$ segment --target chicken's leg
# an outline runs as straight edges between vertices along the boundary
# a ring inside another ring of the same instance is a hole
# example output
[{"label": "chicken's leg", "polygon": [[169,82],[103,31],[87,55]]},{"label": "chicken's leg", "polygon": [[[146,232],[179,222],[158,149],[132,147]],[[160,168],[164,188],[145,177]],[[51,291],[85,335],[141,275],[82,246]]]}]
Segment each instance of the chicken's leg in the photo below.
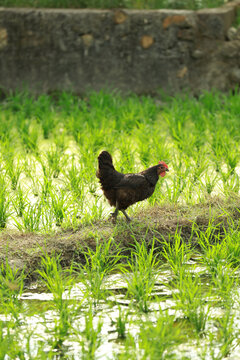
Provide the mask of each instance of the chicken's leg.
[{"label": "chicken's leg", "polygon": [[121,210],[122,212],[125,216],[128,222],[132,221],[131,220],[131,219],[127,214],[125,210]]},{"label": "chicken's leg", "polygon": [[114,220],[112,221],[116,221],[118,214],[119,209],[119,205],[117,201],[116,204],[116,208],[114,212],[112,213],[111,214],[111,218]]}]

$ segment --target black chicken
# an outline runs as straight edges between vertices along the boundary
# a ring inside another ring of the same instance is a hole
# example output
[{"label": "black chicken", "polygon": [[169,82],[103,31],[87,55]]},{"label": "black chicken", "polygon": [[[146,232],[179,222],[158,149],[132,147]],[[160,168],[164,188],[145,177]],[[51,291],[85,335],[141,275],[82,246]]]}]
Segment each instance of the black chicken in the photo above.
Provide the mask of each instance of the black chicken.
[{"label": "black chicken", "polygon": [[156,184],[160,176],[163,177],[166,175],[166,171],[169,171],[166,163],[159,160],[159,164],[151,167],[139,173],[133,174],[135,173],[124,174],[116,171],[113,165],[111,155],[106,151],[102,151],[98,157],[98,169],[96,174],[100,181],[103,192],[105,196],[108,200],[111,206],[115,206],[116,210],[111,214],[116,221],[119,209],[123,213],[128,221],[131,221],[125,210],[131,205],[139,201],[146,199],[152,195],[155,189]]}]

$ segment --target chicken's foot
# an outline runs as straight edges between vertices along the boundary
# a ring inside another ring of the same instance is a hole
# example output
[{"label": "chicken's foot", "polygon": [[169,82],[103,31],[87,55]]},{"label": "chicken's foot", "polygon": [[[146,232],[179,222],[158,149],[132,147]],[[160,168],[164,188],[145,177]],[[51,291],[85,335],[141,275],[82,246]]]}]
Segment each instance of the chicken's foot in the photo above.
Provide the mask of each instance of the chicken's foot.
[{"label": "chicken's foot", "polygon": [[127,214],[125,210],[121,210],[121,211],[125,216],[128,222],[132,221],[131,220],[131,219]]}]

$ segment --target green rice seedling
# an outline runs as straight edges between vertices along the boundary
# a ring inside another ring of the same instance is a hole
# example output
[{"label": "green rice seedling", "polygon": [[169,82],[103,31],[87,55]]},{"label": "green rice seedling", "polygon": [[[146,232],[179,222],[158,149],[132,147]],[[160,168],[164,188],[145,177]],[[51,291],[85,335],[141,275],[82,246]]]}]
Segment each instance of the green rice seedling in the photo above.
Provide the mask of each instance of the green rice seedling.
[{"label": "green rice seedling", "polygon": [[83,190],[82,172],[83,170],[75,165],[74,156],[72,159],[71,166],[68,170],[64,172],[64,176],[65,175],[69,185],[70,189],[74,192],[75,196],[81,199],[82,198],[84,189]]},{"label": "green rice seedling", "polygon": [[65,150],[66,150],[67,146],[67,134],[65,129],[63,128],[61,128],[59,132],[59,128],[54,135],[54,143],[59,154],[63,155]]},{"label": "green rice seedling", "polygon": [[50,197],[50,193],[52,186],[52,180],[51,178],[47,178],[45,175],[43,178],[43,182],[41,184],[41,197],[44,201],[49,195]]},{"label": "green rice seedling", "polygon": [[61,171],[62,167],[64,167],[66,160],[66,158],[62,158],[61,153],[57,148],[49,148],[51,149],[46,152],[46,156],[48,163],[49,168],[52,170],[52,175],[54,178],[58,178],[59,174]]},{"label": "green rice seedling", "polygon": [[[72,113],[68,114],[66,121],[66,128],[67,134],[68,134],[74,137],[74,139],[78,145],[82,146],[82,145],[84,141],[84,134],[85,136],[84,128],[83,123],[84,125],[84,112],[80,112],[79,110],[78,114],[76,114]],[[69,110],[65,108],[63,108],[63,111],[67,111],[68,112]],[[86,102],[85,105],[86,106],[87,106]]]},{"label": "green rice seedling", "polygon": [[19,164],[12,164],[11,166],[7,166],[7,170],[6,168],[7,173],[11,180],[11,186],[12,190],[16,190],[16,189],[18,185],[19,179],[22,172],[22,168]]},{"label": "green rice seedling", "polygon": [[42,205],[43,207],[41,200],[33,205],[29,203],[28,204],[24,209],[22,212],[22,215],[21,220],[14,218],[14,222],[16,227],[20,230],[30,231],[31,232],[35,232],[40,230],[41,223],[42,209]]},{"label": "green rice seedling", "polygon": [[98,185],[95,183],[90,183],[89,186],[89,190],[90,194],[94,196],[94,197],[98,197],[97,193]]},{"label": "green rice seedling", "polygon": [[31,330],[32,329],[24,329],[24,343],[22,340],[20,336],[21,336],[21,330],[19,333],[19,338],[18,345],[23,344],[21,347],[23,355],[21,358],[19,355],[19,359],[46,359],[46,358],[50,360],[51,359],[56,358],[56,351],[45,351],[46,345],[43,341],[34,342],[33,339],[36,338],[36,333],[35,329]]},{"label": "green rice seedling", "polygon": [[47,114],[44,113],[40,115],[38,115],[38,120],[41,125],[43,133],[44,139],[48,139],[51,133],[54,129],[56,126],[56,116],[50,112],[47,112]]},{"label": "green rice seedling", "polygon": [[145,165],[143,166],[147,166],[150,164],[151,158],[151,154],[153,147],[153,143],[152,143],[154,136],[152,136],[153,130],[152,132],[152,127],[148,124],[143,123],[138,125],[137,134],[135,133],[137,135],[136,138],[138,142],[138,151],[140,159],[140,161]]},{"label": "green rice seedling", "polygon": [[183,137],[184,132],[185,120],[186,120],[184,115],[180,114],[176,108],[174,115],[172,114],[174,113],[169,114],[165,114],[165,119],[168,125],[168,128],[171,136],[177,146],[181,149],[183,140],[182,135]]},{"label": "green rice seedling", "polygon": [[94,325],[94,317],[95,313],[93,309],[92,310],[92,305],[91,302],[88,311],[85,315],[85,327],[83,331],[82,331],[80,336],[80,331],[75,331],[77,341],[80,343],[82,352],[81,353],[81,359],[86,360],[94,360],[98,358],[96,353],[100,346],[102,342],[101,330],[102,330],[103,323],[101,319],[98,319],[98,321],[96,325]]},{"label": "green rice seedling", "polygon": [[183,152],[180,157],[175,152],[171,157],[171,163],[174,170],[177,175],[179,175],[184,178],[184,179],[190,175],[191,177],[191,172],[189,168],[189,162],[191,162],[191,157],[185,156],[185,154]]},{"label": "green rice seedling", "polygon": [[70,92],[67,92],[63,91],[58,94],[57,100],[56,98],[56,103],[61,112],[64,116],[64,118],[68,118],[66,120],[68,123],[70,115],[74,117],[72,118],[76,118],[77,113],[78,114],[85,109],[86,112],[88,110],[87,105],[85,100],[80,98],[80,97]]},{"label": "green rice seedling", "polygon": [[225,150],[226,154],[225,157],[228,168],[230,173],[234,173],[235,170],[238,164],[240,159],[239,160],[239,155],[237,149],[237,144],[235,144],[230,146]]},{"label": "green rice seedling", "polygon": [[[69,302],[68,298],[72,287],[74,283],[74,280],[72,275],[73,269],[72,267],[66,271],[63,270],[61,264],[61,259],[60,255],[50,256],[46,254],[41,257],[41,268],[36,271],[40,275],[43,282],[47,288],[53,295],[53,300],[54,308],[57,313],[57,317],[55,320],[54,328],[51,332],[53,339],[49,340],[50,343],[53,349],[61,349],[63,345],[64,340],[68,337],[71,332],[72,326],[72,320],[76,314]],[[63,298],[67,295],[67,299]]]},{"label": "green rice seedling", "polygon": [[[209,246],[220,243],[221,237],[220,229],[221,225],[221,216],[224,214],[221,214],[216,217],[212,214],[212,209],[210,205],[209,209],[209,211],[208,218],[209,218],[208,222],[208,226],[206,227],[205,231],[201,231],[200,232],[198,228],[193,228],[193,229],[198,240],[198,242],[203,252],[207,250],[208,250]],[[219,217],[219,222],[217,222],[217,221]]]},{"label": "green rice seedling", "polygon": [[216,166],[216,171],[218,172],[221,168],[221,164],[223,160],[224,146],[224,144],[222,140],[222,135],[223,137],[222,131],[218,130],[219,131],[214,130],[213,136],[211,144],[211,147]]},{"label": "green rice seedling", "polygon": [[29,132],[31,123],[31,121],[30,117],[25,117],[25,115],[19,111],[17,112],[16,113],[16,118],[15,123],[18,131],[21,136],[21,140],[23,144],[25,139],[26,138],[29,136]]},{"label": "green rice seedling", "polygon": [[[82,223],[83,224],[89,223],[86,221],[85,223],[85,218],[82,218],[81,216],[82,208],[78,206],[78,203],[74,202],[72,203],[71,204],[71,209],[68,209],[68,211],[65,215],[64,222],[61,223],[61,229],[65,229],[69,230],[72,229],[73,231],[78,230]],[[54,221],[53,219],[52,223]]]},{"label": "green rice seedling", "polygon": [[51,179],[51,178],[53,174],[53,170],[51,166],[48,165],[50,164],[46,161],[46,157],[44,156],[39,156],[35,159],[40,163],[42,168],[43,176],[47,178],[47,179]]},{"label": "green rice seedling", "polygon": [[236,167],[239,161],[240,160],[239,155],[237,148],[238,144],[234,142],[232,138],[231,138],[228,133],[222,140],[224,144],[223,156],[227,164],[228,168],[228,170],[230,173],[234,173]]},{"label": "green rice seedling", "polygon": [[220,295],[224,302],[223,303],[225,307],[227,303],[232,303],[233,299],[232,298],[232,290],[238,286],[239,285],[239,281],[236,275],[236,269],[231,269],[231,265],[222,263],[220,263],[212,276],[212,283],[215,288],[216,292]]},{"label": "green rice seedling", "polygon": [[12,315],[15,322],[16,322],[16,326],[20,324],[20,313],[22,310],[22,304],[20,300],[20,296],[22,295],[25,277],[24,270],[20,271],[20,270],[16,268],[11,266],[7,257],[6,256],[5,264],[3,261],[0,266],[0,308],[4,313]]},{"label": "green rice seedling", "polygon": [[13,124],[13,119],[10,113],[8,112],[0,112],[0,140],[3,141],[9,141],[10,137],[10,132],[12,128]]},{"label": "green rice seedling", "polygon": [[239,175],[235,173],[231,174],[230,173],[227,175],[225,174],[221,177],[224,178],[223,185],[223,193],[225,196],[229,196],[230,197],[235,195],[233,194],[238,194],[240,189],[240,184]]},{"label": "green rice seedling", "polygon": [[215,129],[216,123],[216,118],[215,114],[216,114],[222,109],[223,103],[223,94],[216,91],[208,92],[206,91],[202,93],[199,98],[201,105],[203,105],[205,111],[206,110],[209,114],[213,114],[212,119],[211,117],[210,125],[212,125],[212,128]]},{"label": "green rice seedling", "polygon": [[11,165],[12,164],[14,160],[14,148],[12,147],[11,140],[10,138],[3,138],[5,139],[0,139],[1,150],[1,154],[4,161],[7,166],[7,164],[9,161]]},{"label": "green rice seedling", "polygon": [[198,244],[200,245],[202,253],[201,260],[201,262],[205,265],[212,276],[214,276],[218,273],[218,269],[221,264],[224,264],[227,257],[227,249],[225,245],[225,243],[220,241],[216,235],[216,241],[212,244],[210,241],[211,237],[211,233],[207,235],[202,232],[201,232],[199,233],[198,234]]},{"label": "green rice seedling", "polygon": [[193,156],[193,149],[199,151],[203,144],[204,140],[200,135],[203,132],[196,131],[194,122],[190,121],[189,116],[189,112],[183,111],[182,107],[177,104],[176,106],[174,105],[169,114],[165,114],[165,118],[168,124],[168,129],[173,140],[179,151],[183,152],[185,155],[190,157]]},{"label": "green rice seedling", "polygon": [[[202,231],[199,235],[198,242],[202,250],[201,261],[207,268],[215,285],[220,289],[227,294],[229,287],[233,286],[234,278],[234,269],[231,269],[232,263],[232,255],[229,251],[229,241],[228,234],[225,238],[221,239],[219,233],[214,235],[215,241],[211,243],[212,234],[215,229],[211,224],[205,234]],[[237,252],[237,246],[236,249]]]},{"label": "green rice seedling", "polygon": [[54,213],[56,221],[56,225],[59,226],[61,225],[71,204],[69,200],[69,194],[66,194],[64,190],[61,190],[57,192],[56,190],[51,190],[50,188],[49,192],[51,204],[51,210]]},{"label": "green rice seedling", "polygon": [[6,227],[8,218],[10,217],[10,198],[7,192],[7,185],[5,181],[4,177],[1,173],[0,175],[0,229],[2,229]]},{"label": "green rice seedling", "polygon": [[226,249],[227,251],[225,244],[223,243],[217,243],[213,245],[210,244],[209,246],[204,252],[201,259],[202,259],[203,264],[207,266],[208,271],[214,276],[218,273],[218,268],[222,266],[221,265],[225,263],[225,260],[227,256]]},{"label": "green rice seedling", "polygon": [[191,206],[197,203],[200,203],[204,201],[204,197],[202,192],[199,188],[198,183],[197,185],[192,183],[193,182],[189,182],[187,186],[184,191],[182,198],[184,202]]},{"label": "green rice seedling", "polygon": [[201,179],[201,184],[203,189],[207,191],[205,192],[209,195],[211,195],[213,191],[219,180],[219,179],[218,175],[214,175],[214,173],[207,172],[204,177],[202,181]]},{"label": "green rice seedling", "polygon": [[121,172],[128,173],[134,172],[135,159],[134,158],[132,155],[132,144],[129,142],[127,142],[126,139],[121,149],[120,160],[118,164],[120,171]]},{"label": "green rice seedling", "polygon": [[31,185],[32,185],[30,189],[35,197],[38,197],[41,193],[41,184],[38,178],[39,177],[37,177],[33,175],[30,176],[31,180]]},{"label": "green rice seedling", "polygon": [[224,185],[224,188],[227,189],[227,185],[226,184],[231,176],[231,173],[227,171],[227,172],[222,170],[221,168],[219,171],[219,172],[221,176],[221,179]]},{"label": "green rice seedling", "polygon": [[180,233],[178,233],[176,229],[176,231],[174,237],[167,240],[165,239],[161,240],[161,244],[163,247],[161,254],[163,257],[168,263],[169,264],[172,271],[175,276],[180,276],[183,270],[185,271],[186,264],[190,259],[193,253],[191,249],[191,244],[186,244],[183,240]]},{"label": "green rice seedling", "polygon": [[28,201],[27,202],[28,196],[28,192],[22,190],[21,186],[19,184],[16,190],[15,197],[13,197],[12,202],[14,209],[17,215],[17,216],[21,217],[23,216],[23,212],[25,209],[27,205]]},{"label": "green rice seedling", "polygon": [[131,253],[131,260],[126,263],[131,273],[126,274],[126,281],[128,285],[128,289],[127,294],[130,298],[134,299],[135,303],[139,310],[145,313],[149,311],[149,306],[151,294],[157,279],[158,272],[157,271],[157,266],[159,262],[155,253],[154,255],[154,239],[149,250],[145,240],[140,244],[135,240],[134,247]]},{"label": "green rice seedling", "polygon": [[34,173],[36,173],[36,161],[34,161],[32,157],[28,157],[28,156],[23,159],[23,169],[25,174],[27,178],[29,178],[34,182],[33,172]]},{"label": "green rice seedling", "polygon": [[27,118],[30,118],[34,113],[35,108],[34,107],[35,104],[34,99],[31,95],[29,91],[25,90],[24,91],[11,93],[8,97],[7,99],[6,108],[12,110],[14,114],[18,115],[17,121],[20,122]]},{"label": "green rice seedling", "polygon": [[183,337],[181,333],[181,327],[175,323],[174,317],[169,315],[168,312],[164,312],[164,314],[161,310],[155,323],[149,322],[142,323],[139,335],[139,346],[144,355],[140,358],[153,360],[158,359],[160,360],[174,358],[174,354],[173,351],[177,344],[183,342]]},{"label": "green rice seedling", "polygon": [[239,267],[240,263],[240,233],[238,229],[231,228],[226,234],[225,241],[226,248],[226,252],[227,256],[226,261],[233,266],[237,268]]},{"label": "green rice seedling", "polygon": [[28,124],[27,121],[24,124],[24,125],[21,130],[21,138],[26,152],[28,153],[33,152],[37,154],[38,152],[38,146],[39,130],[36,124],[30,125],[30,121]]},{"label": "green rice seedling", "polygon": [[204,299],[200,277],[197,274],[193,275],[185,270],[185,273],[180,276],[177,281],[173,282],[173,287],[179,291],[173,291],[173,297],[177,302],[177,308],[183,311],[184,315],[189,321],[192,325],[197,334],[201,334],[204,332],[208,318],[209,310],[209,306]]},{"label": "green rice seedling", "polygon": [[177,176],[177,175],[173,177],[173,182],[174,183],[170,184],[167,182],[165,182],[166,186],[167,197],[171,203],[177,203],[183,191],[184,186],[185,188],[186,183],[185,179],[181,176]]},{"label": "green rice seedling", "polygon": [[[226,238],[221,240],[215,235],[216,239],[214,243],[212,244],[209,242],[210,232],[207,237],[205,234],[201,233],[201,237],[198,241],[202,249],[203,253],[201,257],[201,261],[206,267],[209,274],[211,278],[211,283],[219,294],[225,301],[231,301],[231,297],[232,295],[231,291],[236,283],[236,278],[235,274],[236,270],[232,268],[233,260],[234,255],[229,252],[229,238],[227,241]],[[236,247],[236,251],[238,251],[237,246]]]},{"label": "green rice seedling", "polygon": [[200,178],[203,174],[205,171],[207,167],[207,161],[205,156],[202,152],[196,155],[196,162],[195,166],[191,166],[191,170],[192,182],[195,183],[200,180]]},{"label": "green rice seedling", "polygon": [[[215,319],[215,325],[217,328],[217,334],[214,338],[213,333],[210,337],[210,343],[208,347],[210,349],[210,353],[211,359],[215,360],[219,360],[224,359],[229,356],[234,349],[240,342],[235,340],[239,337],[239,330],[235,328],[234,323],[234,316],[230,308],[227,308],[224,313],[222,317]],[[218,352],[216,352],[216,348],[218,348]]]},{"label": "green rice seedling", "polygon": [[16,328],[13,322],[7,322],[0,321],[0,358],[3,359],[9,358],[10,359],[24,359],[25,357],[25,352],[20,344],[19,339],[19,335],[20,331],[16,329]]},{"label": "green rice seedling", "polygon": [[[97,153],[100,149],[104,148],[108,148],[110,152],[113,147],[112,142],[115,141],[116,134],[113,133],[112,130],[108,129],[106,121],[105,122],[105,127],[104,125],[104,121],[102,125],[101,123],[101,128],[97,129],[94,128],[90,130],[90,136],[88,139],[87,144],[85,139],[83,143],[83,144],[86,149],[90,147],[92,148],[93,153]],[[86,128],[84,135],[86,136],[87,134],[87,130]],[[83,152],[86,153],[86,151]]]},{"label": "green rice seedling", "polygon": [[119,339],[125,339],[126,337],[126,327],[128,319],[129,314],[129,310],[125,310],[124,312],[120,306],[118,308],[119,316],[117,317],[116,324],[116,329],[118,336]]},{"label": "green rice seedling", "polygon": [[83,250],[84,260],[85,258],[85,264],[76,264],[76,271],[79,271],[80,280],[85,286],[88,292],[92,299],[94,306],[98,304],[100,299],[105,299],[107,293],[105,287],[107,283],[107,275],[114,271],[122,269],[122,267],[118,262],[123,258],[118,247],[115,243],[113,238],[111,238],[107,241],[96,238],[96,249],[94,250],[90,248]]},{"label": "green rice seedling", "polygon": [[138,342],[136,342],[136,338],[132,335],[128,333],[126,338],[124,341],[124,349],[121,348],[114,352],[113,355],[114,360],[135,360],[136,358],[140,358],[139,353],[139,351]]},{"label": "green rice seedling", "polygon": [[[42,210],[41,217],[41,232],[48,233],[52,231],[53,229],[55,232],[55,228],[54,226],[56,219],[53,213],[50,208],[48,203],[44,202],[43,201],[41,212]],[[69,225],[68,228],[70,227]]]},{"label": "green rice seedling", "polygon": [[172,166],[175,170],[176,173],[173,176],[172,183],[168,182],[170,181],[165,181],[167,197],[171,203],[177,203],[177,202],[187,186],[188,181],[187,179],[190,174],[190,171],[189,166],[186,162],[181,159],[180,161],[173,157],[172,160]]},{"label": "green rice seedling", "polygon": [[[42,167],[43,175],[42,182],[38,182],[40,185],[41,191],[41,195],[43,199],[47,198],[50,194],[51,186],[52,188],[52,183],[53,169],[49,167],[44,158],[40,156],[38,156],[37,159],[40,163]],[[33,183],[35,180],[36,179],[33,179]]]},{"label": "green rice seedling", "polygon": [[94,197],[94,200],[92,204],[87,209],[83,207],[84,203],[84,199],[83,198],[81,199],[82,201],[81,207],[84,212],[84,213],[81,217],[81,222],[85,224],[90,224],[102,218],[104,210],[104,208],[103,204],[101,200],[102,198],[102,196],[96,196],[98,197]]}]

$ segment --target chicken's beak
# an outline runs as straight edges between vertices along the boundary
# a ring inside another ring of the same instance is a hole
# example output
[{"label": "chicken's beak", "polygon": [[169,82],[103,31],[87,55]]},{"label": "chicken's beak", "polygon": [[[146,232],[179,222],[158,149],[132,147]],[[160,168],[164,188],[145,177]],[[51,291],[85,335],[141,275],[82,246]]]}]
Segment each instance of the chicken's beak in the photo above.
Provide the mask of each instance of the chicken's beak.
[{"label": "chicken's beak", "polygon": [[169,169],[167,168],[165,168],[165,171],[169,171]]}]

